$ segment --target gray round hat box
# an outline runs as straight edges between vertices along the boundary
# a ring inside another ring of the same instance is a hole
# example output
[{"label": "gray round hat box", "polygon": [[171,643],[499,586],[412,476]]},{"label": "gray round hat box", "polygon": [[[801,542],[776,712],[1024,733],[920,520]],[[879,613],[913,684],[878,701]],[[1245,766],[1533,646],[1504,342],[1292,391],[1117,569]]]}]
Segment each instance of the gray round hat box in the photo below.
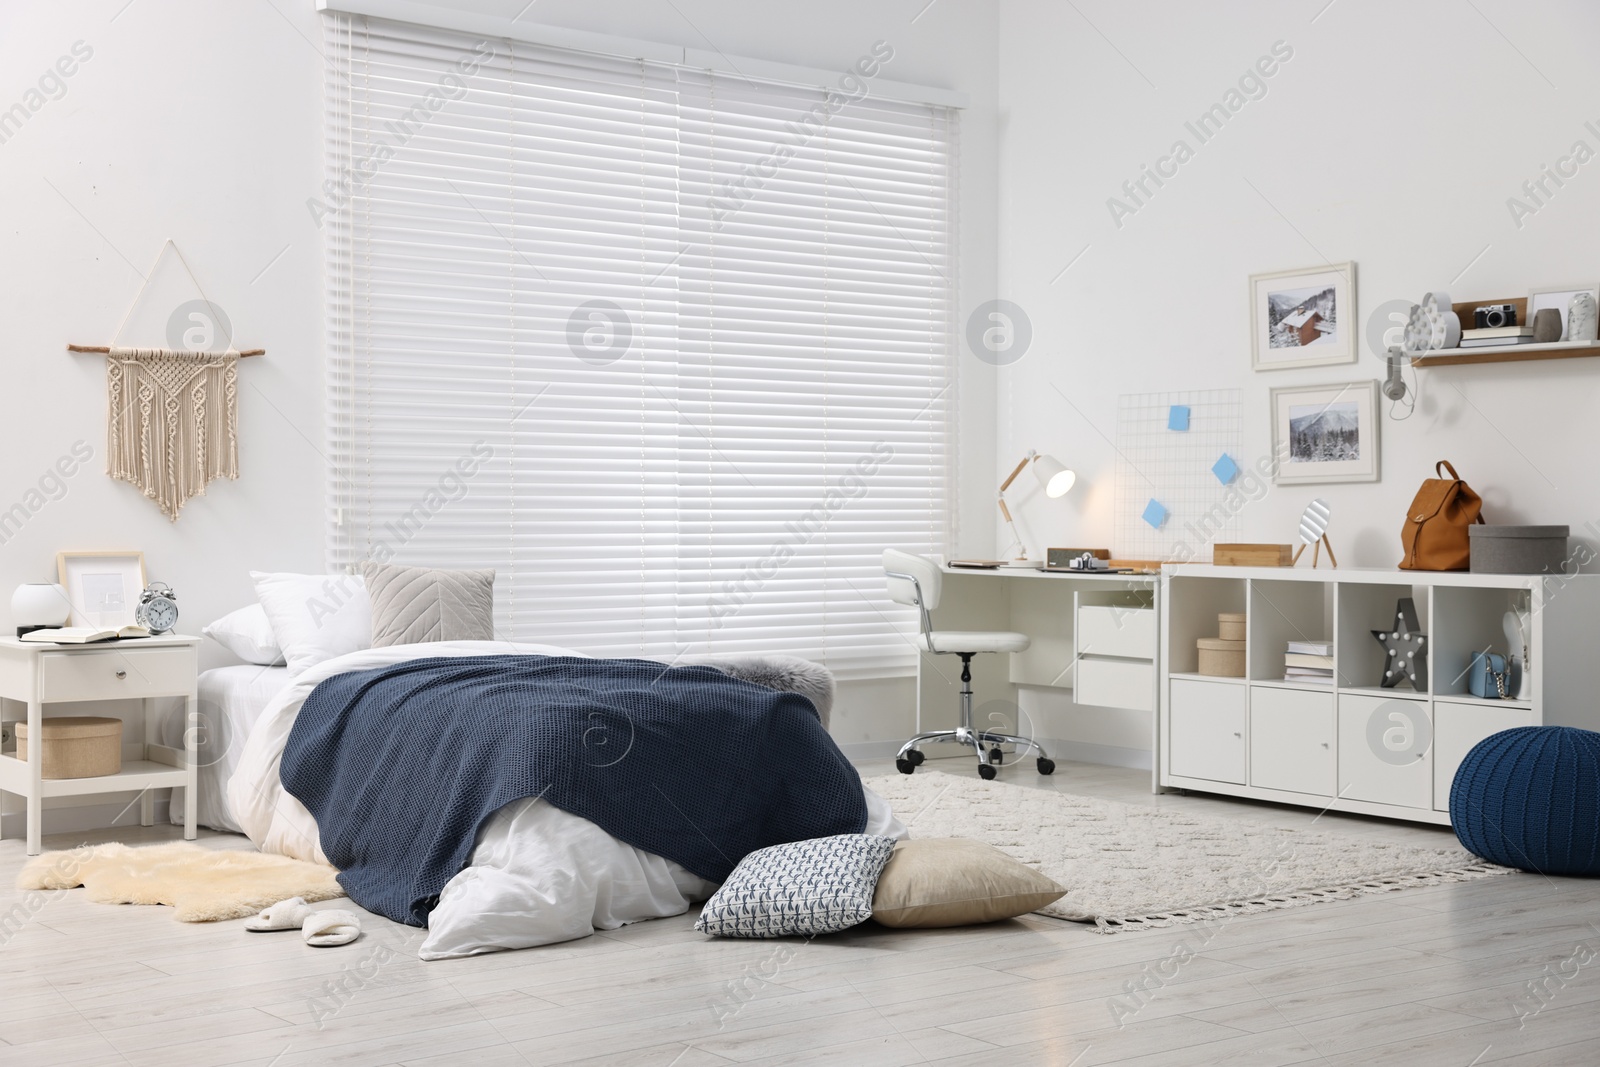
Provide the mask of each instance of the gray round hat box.
[{"label": "gray round hat box", "polygon": [[1469,525],[1470,571],[1474,573],[1519,574],[1561,574],[1568,557],[1569,525],[1480,525]]}]

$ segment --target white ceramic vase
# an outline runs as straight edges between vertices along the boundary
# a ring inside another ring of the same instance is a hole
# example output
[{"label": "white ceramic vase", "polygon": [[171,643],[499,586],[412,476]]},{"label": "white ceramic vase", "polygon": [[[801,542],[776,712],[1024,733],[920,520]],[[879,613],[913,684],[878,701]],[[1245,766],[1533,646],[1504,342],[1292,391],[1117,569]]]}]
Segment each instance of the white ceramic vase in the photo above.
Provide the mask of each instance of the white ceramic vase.
[{"label": "white ceramic vase", "polygon": [[1597,311],[1595,299],[1591,294],[1584,292],[1574,295],[1569,305],[1567,339],[1571,341],[1596,341],[1597,335]]}]

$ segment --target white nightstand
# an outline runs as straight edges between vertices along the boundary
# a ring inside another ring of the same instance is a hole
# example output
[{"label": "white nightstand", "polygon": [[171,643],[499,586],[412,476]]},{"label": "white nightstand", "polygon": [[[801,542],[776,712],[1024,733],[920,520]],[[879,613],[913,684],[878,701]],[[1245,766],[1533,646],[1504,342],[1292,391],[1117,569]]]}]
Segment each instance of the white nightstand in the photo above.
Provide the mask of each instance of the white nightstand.
[{"label": "white nightstand", "polygon": [[[0,790],[27,798],[27,854],[36,856],[41,850],[43,798],[141,791],[141,825],[154,824],[154,788],[185,787],[185,840],[196,838],[197,650],[202,638],[173,635],[85,645],[64,645],[23,642],[14,637],[0,637],[0,696],[27,703],[28,760],[17,759],[14,747],[0,754]],[[42,779],[42,721],[46,704],[127,699],[143,700],[144,741],[124,747],[122,768],[117,775],[75,779]],[[164,697],[183,697],[186,701],[184,749],[174,748],[151,742],[153,700]]]}]

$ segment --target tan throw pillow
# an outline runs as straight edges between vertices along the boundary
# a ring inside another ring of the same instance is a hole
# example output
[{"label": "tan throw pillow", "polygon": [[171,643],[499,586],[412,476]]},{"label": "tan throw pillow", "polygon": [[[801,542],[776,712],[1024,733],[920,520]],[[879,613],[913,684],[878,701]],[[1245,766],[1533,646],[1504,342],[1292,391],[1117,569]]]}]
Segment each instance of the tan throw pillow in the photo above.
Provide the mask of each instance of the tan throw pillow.
[{"label": "tan throw pillow", "polygon": [[1044,875],[980,841],[956,838],[928,838],[900,842],[881,874],[873,897],[872,919],[888,927],[925,928],[980,924],[1018,916],[1048,905],[1065,894],[1066,889]]},{"label": "tan throw pillow", "polygon": [[372,624],[372,648],[415,643],[493,639],[493,570],[443,570],[366,562],[363,567],[366,588],[371,600]]}]

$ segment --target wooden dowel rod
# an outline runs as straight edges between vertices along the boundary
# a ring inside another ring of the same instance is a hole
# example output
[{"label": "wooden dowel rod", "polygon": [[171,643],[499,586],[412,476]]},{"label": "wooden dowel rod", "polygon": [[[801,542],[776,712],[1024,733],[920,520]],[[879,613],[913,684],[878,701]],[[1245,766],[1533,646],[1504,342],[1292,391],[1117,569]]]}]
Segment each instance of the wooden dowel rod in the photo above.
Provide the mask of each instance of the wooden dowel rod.
[{"label": "wooden dowel rod", "polygon": [[[91,346],[67,344],[68,351],[78,353],[109,354],[110,350],[109,346]],[[240,358],[247,357],[261,356],[265,354],[265,350],[260,348],[242,350],[236,353]]]}]

